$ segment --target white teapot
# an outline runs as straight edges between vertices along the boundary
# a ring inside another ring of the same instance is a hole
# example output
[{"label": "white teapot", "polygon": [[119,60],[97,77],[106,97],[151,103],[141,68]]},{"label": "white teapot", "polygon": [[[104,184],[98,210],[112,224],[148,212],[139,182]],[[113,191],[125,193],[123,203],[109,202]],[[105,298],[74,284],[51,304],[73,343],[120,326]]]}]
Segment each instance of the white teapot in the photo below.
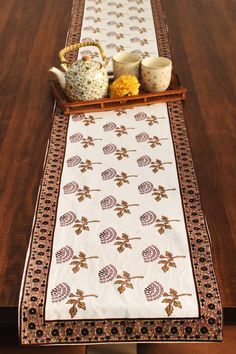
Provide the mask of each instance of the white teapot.
[{"label": "white teapot", "polygon": [[[98,42],[90,42],[84,42],[72,45],[67,47],[63,49],[59,52],[59,57],[61,61],[61,65],[65,72],[65,73],[58,69],[53,67],[48,70],[52,72],[56,75],[61,86],[68,98],[72,100],[96,100],[108,96],[108,76],[106,68],[108,61],[104,52],[102,48]],[[86,46],[95,46],[100,49],[101,56],[104,62],[103,65],[97,61],[92,60],[90,56],[84,56],[79,60],[75,62],[70,66],[65,58],[65,54],[71,51],[79,49]]]}]

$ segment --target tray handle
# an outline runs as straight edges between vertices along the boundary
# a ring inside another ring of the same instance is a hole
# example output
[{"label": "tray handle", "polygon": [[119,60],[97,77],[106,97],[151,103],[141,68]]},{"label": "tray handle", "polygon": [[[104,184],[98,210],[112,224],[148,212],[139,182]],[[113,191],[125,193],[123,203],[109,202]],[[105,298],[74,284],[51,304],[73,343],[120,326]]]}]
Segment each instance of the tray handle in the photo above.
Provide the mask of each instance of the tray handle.
[{"label": "tray handle", "polygon": [[100,51],[101,56],[104,62],[103,66],[104,65],[105,67],[108,63],[108,60],[106,56],[104,51],[99,42],[93,41],[86,41],[88,42],[83,42],[71,45],[67,47],[66,47],[59,52],[59,58],[61,62],[61,67],[66,71],[68,71],[69,67],[68,62],[65,57],[65,54],[71,51],[77,50],[83,47],[89,46],[93,46],[97,47]]}]

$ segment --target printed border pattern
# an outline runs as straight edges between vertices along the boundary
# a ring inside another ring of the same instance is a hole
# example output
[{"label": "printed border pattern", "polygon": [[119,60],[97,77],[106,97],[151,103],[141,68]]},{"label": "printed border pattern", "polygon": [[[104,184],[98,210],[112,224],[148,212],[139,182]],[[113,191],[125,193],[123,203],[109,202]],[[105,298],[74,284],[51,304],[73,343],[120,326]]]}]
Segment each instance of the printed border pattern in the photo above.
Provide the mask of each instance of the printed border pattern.
[{"label": "printed border pattern", "polygon": [[[30,252],[25,278],[21,308],[21,344],[87,344],[109,342],[138,342],[193,341],[214,341],[221,340],[222,326],[222,312],[219,294],[212,263],[209,241],[201,208],[199,195],[182,108],[182,103],[168,103],[169,113],[182,196],[193,262],[193,266],[200,303],[200,319],[161,319],[149,320],[141,319],[131,320],[60,321],[44,322],[44,311],[49,263],[51,255],[53,233],[63,164],[68,123],[68,119],[56,109],[45,169],[41,185],[41,189],[31,241]],[[151,0],[160,55],[171,57],[167,31],[164,15],[162,11],[160,0]],[[84,1],[74,0],[71,25],[67,37],[67,46],[79,41],[81,24],[83,15]],[[74,52],[69,54],[68,60],[74,61],[78,54]]]}]

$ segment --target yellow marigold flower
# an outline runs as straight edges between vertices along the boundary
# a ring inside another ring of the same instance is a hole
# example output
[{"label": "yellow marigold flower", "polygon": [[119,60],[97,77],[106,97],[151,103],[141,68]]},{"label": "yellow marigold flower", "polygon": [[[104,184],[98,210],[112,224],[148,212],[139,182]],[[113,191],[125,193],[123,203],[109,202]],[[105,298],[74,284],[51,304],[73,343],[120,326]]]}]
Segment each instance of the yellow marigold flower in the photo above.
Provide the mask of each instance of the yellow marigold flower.
[{"label": "yellow marigold flower", "polygon": [[139,82],[135,76],[127,75],[122,75],[113,82],[110,86],[110,97],[120,97],[137,95],[139,92],[140,83]]}]

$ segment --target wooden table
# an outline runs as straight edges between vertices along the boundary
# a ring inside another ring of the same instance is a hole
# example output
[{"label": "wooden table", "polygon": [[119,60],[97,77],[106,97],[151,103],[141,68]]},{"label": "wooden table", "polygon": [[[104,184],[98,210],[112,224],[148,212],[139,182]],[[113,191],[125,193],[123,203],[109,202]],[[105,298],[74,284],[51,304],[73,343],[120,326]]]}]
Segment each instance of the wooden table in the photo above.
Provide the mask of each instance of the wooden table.
[{"label": "wooden table", "polygon": [[[73,0],[42,0],[38,1],[26,0],[0,0],[0,51],[1,55],[0,154],[1,158],[0,177],[0,214],[1,236],[0,259],[0,317],[2,323],[16,321],[16,310],[24,263],[29,240],[38,187],[40,182],[45,151],[52,123],[53,100],[50,95],[48,80],[48,68],[53,64],[58,64],[57,53],[64,45]],[[235,262],[236,246],[236,159],[235,155],[236,149],[236,68],[235,63],[236,49],[235,45],[236,39],[235,23],[236,5],[235,0],[164,0],[163,5],[168,23],[175,67],[183,84],[188,88],[188,96],[185,105],[186,121],[204,210],[211,234],[215,268],[221,292],[222,300],[227,316],[236,321],[236,266]]]}]

